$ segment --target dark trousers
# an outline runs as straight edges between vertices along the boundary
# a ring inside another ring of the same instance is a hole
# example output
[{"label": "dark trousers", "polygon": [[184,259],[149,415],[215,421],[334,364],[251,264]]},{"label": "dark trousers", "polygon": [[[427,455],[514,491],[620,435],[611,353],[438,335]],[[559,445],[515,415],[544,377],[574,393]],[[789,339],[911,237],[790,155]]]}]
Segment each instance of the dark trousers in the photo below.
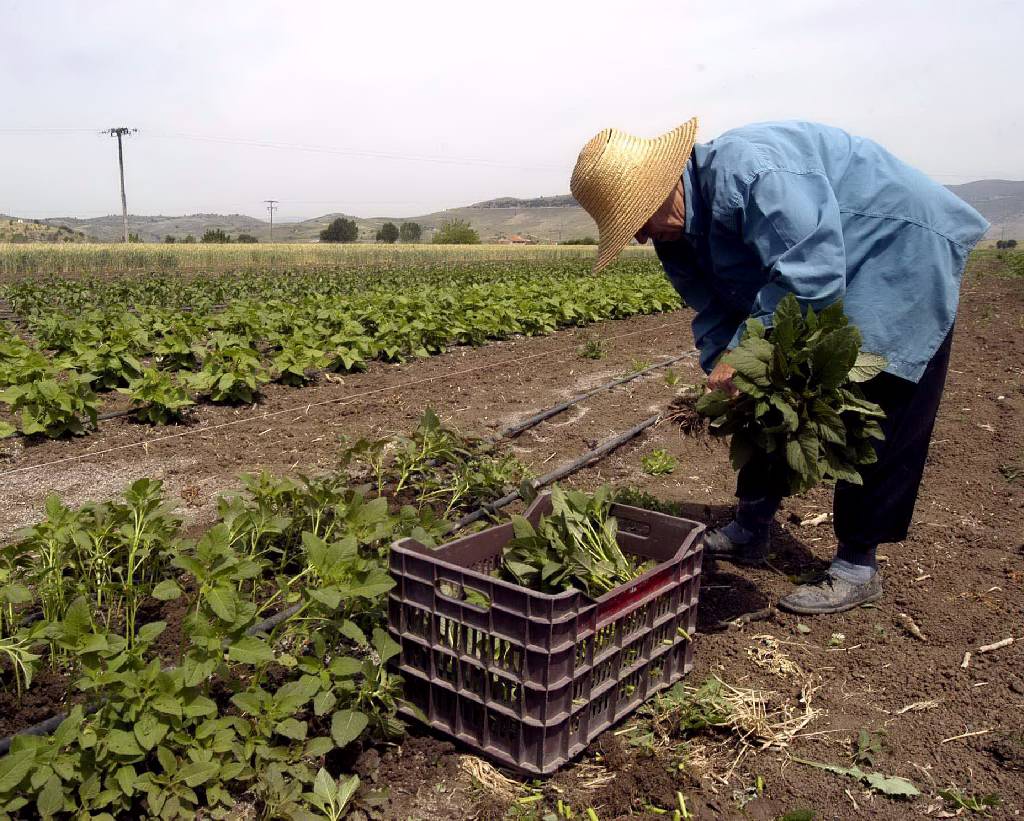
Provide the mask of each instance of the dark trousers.
[{"label": "dark trousers", "polygon": [[[863,486],[838,481],[834,496],[834,530],[841,545],[860,550],[871,550],[879,544],[902,541],[906,538],[924,469],[933,428],[946,380],[953,329],[931,359],[920,381],[916,384],[884,372],[862,385],[866,397],[881,406],[887,417],[880,422],[886,439],[874,442],[879,461],[861,468]],[[736,519],[748,530],[761,531],[769,524],[781,501],[777,489],[764,465],[751,462],[739,472],[736,493],[740,500]]]}]

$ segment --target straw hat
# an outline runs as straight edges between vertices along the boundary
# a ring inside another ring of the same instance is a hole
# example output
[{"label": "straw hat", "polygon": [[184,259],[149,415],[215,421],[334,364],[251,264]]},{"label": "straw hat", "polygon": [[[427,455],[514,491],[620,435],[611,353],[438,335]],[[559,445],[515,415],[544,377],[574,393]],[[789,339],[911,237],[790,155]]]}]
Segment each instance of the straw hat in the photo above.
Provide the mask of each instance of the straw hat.
[{"label": "straw hat", "polygon": [[594,274],[610,264],[636,233],[666,200],[679,180],[694,146],[698,118],[694,118],[658,138],[650,139],[633,136],[613,128],[603,130],[590,140],[581,151],[571,177],[570,188],[574,197],[594,219],[599,229],[598,257],[593,269]]}]

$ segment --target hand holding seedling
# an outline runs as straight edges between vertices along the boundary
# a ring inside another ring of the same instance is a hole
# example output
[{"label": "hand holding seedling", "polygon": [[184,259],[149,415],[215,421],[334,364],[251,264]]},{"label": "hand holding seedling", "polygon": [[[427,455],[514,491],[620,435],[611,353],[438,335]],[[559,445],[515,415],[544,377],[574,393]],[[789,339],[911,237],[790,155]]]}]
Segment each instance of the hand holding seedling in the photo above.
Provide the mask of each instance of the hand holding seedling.
[{"label": "hand holding seedling", "polygon": [[712,391],[719,390],[733,398],[739,395],[739,391],[733,383],[732,379],[737,370],[727,363],[723,357],[717,364],[709,376],[708,381],[708,386]]}]

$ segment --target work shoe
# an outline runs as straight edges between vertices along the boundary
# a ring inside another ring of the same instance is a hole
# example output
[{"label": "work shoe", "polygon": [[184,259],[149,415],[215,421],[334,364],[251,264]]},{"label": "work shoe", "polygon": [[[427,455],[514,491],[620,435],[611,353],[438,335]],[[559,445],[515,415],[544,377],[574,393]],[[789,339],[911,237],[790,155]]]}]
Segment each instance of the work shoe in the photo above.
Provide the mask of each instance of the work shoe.
[{"label": "work shoe", "polygon": [[763,566],[767,560],[770,543],[770,539],[767,533],[762,537],[754,538],[748,542],[741,543],[735,542],[726,535],[725,528],[715,528],[705,532],[703,543],[706,554],[716,559],[729,561],[736,564],[750,566]]},{"label": "work shoe", "polygon": [[822,580],[812,584],[800,585],[792,592],[779,600],[778,605],[780,609],[799,614],[832,614],[842,612],[880,599],[882,595],[881,573],[875,572],[869,581],[859,584],[848,581],[831,573],[826,573]]}]

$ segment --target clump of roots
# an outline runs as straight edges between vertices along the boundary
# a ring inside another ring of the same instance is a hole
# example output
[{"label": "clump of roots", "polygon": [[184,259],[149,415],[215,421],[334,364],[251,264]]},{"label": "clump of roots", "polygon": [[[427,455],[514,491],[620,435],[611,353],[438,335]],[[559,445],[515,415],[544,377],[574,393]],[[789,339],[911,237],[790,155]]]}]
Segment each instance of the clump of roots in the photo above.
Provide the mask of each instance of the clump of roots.
[{"label": "clump of roots", "polygon": [[702,439],[708,435],[709,420],[697,411],[696,404],[703,392],[699,385],[689,385],[680,389],[669,405],[670,412],[668,418],[679,425],[681,432],[686,436]]}]

